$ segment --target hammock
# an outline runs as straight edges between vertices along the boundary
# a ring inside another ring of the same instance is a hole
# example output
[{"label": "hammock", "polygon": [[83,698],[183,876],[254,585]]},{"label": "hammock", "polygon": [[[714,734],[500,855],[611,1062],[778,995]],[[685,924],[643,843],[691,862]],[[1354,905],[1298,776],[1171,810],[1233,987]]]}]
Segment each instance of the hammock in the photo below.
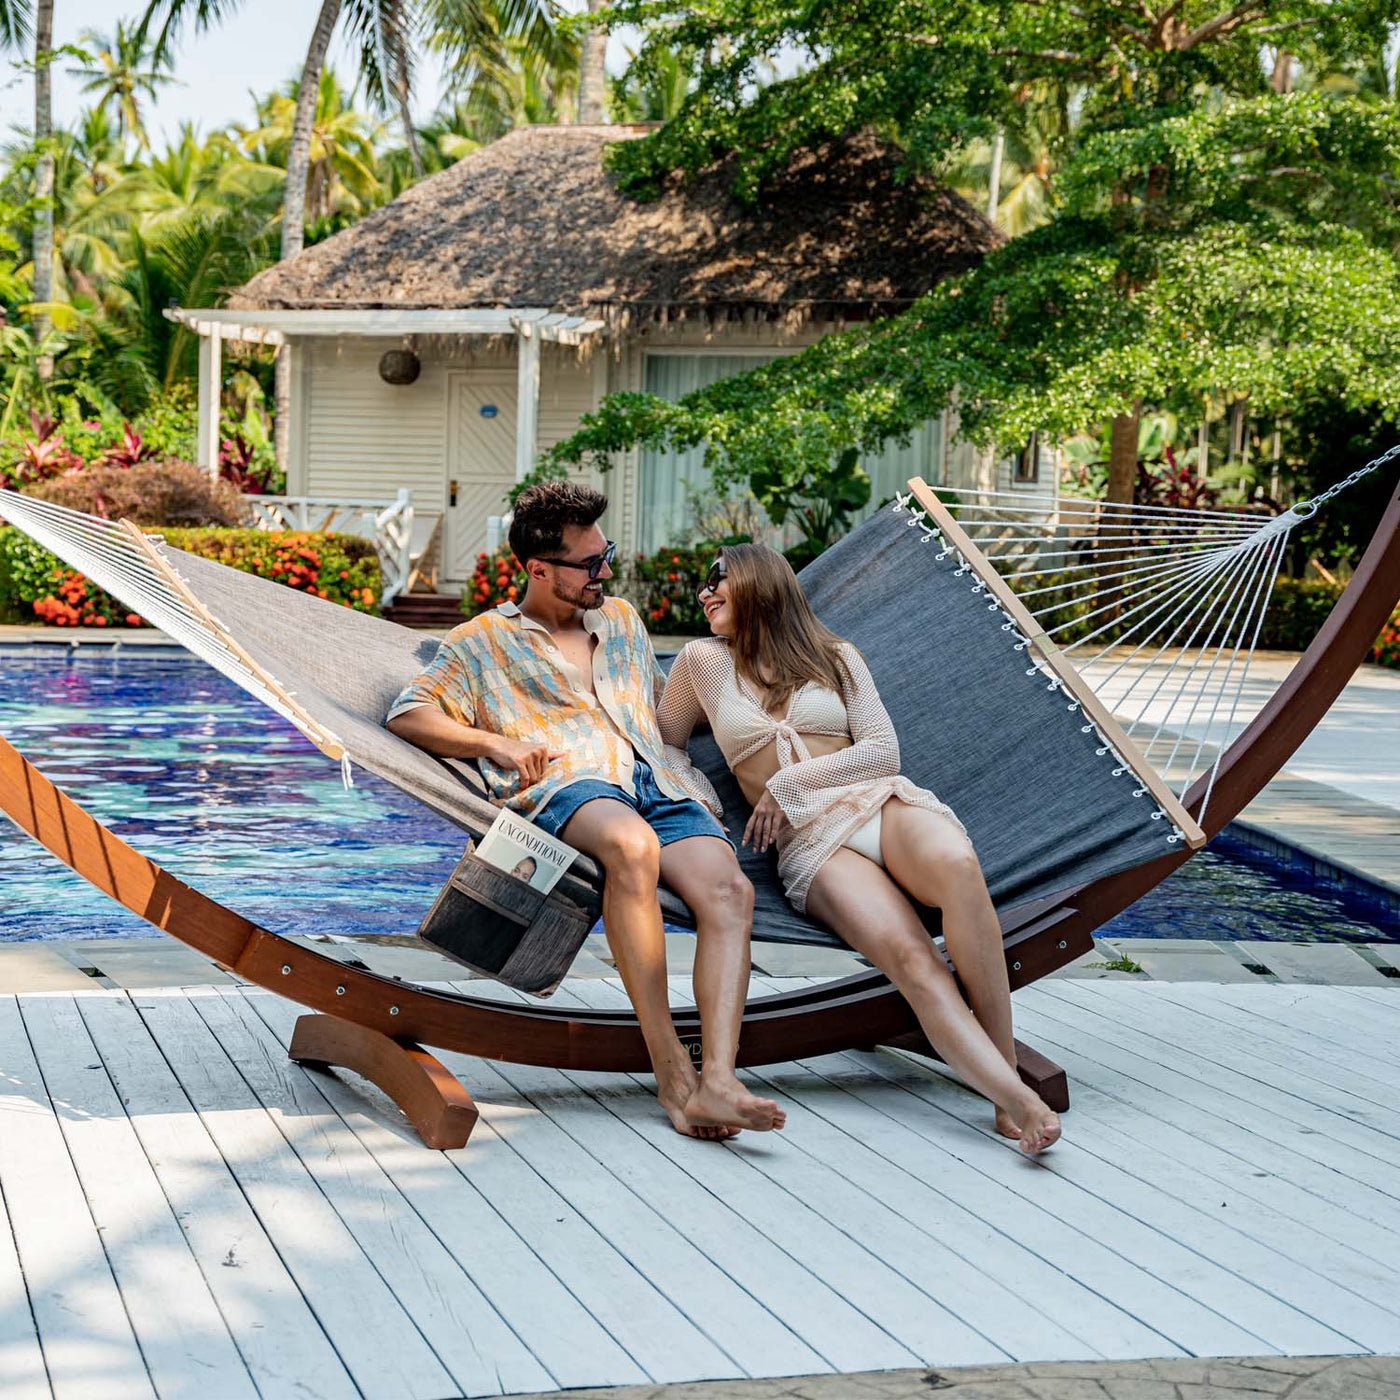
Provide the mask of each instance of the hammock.
[{"label": "hammock", "polygon": [[[1261,791],[1327,711],[1400,599],[1400,490],[1394,492],[1350,583],[1306,653],[1223,754],[1208,745],[1228,737],[1286,532],[1356,480],[1400,455],[1398,446],[1320,497],[1270,522],[975,493],[946,505],[922,482],[808,569],[802,581],[822,617],[862,646],[904,741],[904,771],[947,797],[968,821],[997,901],[1013,990],[1092,950],[1094,932],[1180,866],[1207,834],[1222,829]],[[183,885],[81,809],[0,736],[0,809],[60,860],[127,908],[253,982],[314,1009],[298,1020],[289,1053],[300,1063],[344,1066],[369,1078],[401,1106],[429,1147],[462,1147],[478,1114],[463,1085],[422,1047],[571,1070],[646,1071],[650,1059],[634,1013],[504,1001],[379,975],[352,958],[295,944]],[[481,832],[494,814],[470,765],[441,764],[390,736],[377,723],[401,685],[434,652],[434,641],[165,548],[137,532],[0,491],[0,518],[14,522],[286,717],[332,758],[369,767],[470,831]],[[740,1032],[738,1064],[756,1066],[879,1044],[934,1055],[905,1002],[879,973],[872,971],[749,1001]],[[761,937],[830,941],[781,900],[767,862],[750,857]],[[1019,1074],[1057,1111],[1070,1105],[1065,1071],[1017,1041]],[[692,745],[739,823],[748,813],[711,743]],[[699,1059],[702,1029],[693,1007],[672,1008],[681,1043]],[[1145,757],[1131,731],[1149,748],[1167,742],[1178,791]],[[1108,711],[1116,695],[1147,695],[1123,728]],[[584,893],[597,897],[598,871],[581,858],[569,875]],[[1193,743],[1185,732],[1198,713],[1209,722]],[[662,891],[671,917],[689,913]]]},{"label": "hammock", "polygon": [[[903,773],[949,803],[967,826],[999,910],[1014,908],[1204,842],[1199,818],[1187,813],[1178,796],[1225,747],[1288,533],[1326,498],[1262,521],[1235,513],[1133,507],[1011,493],[941,493],[914,479],[909,490],[802,571],[802,585],[821,620],[862,649],[901,739]],[[1,490],[0,515],[286,718],[349,774],[358,763],[476,836],[496,815],[473,764],[433,758],[382,728],[390,702],[437,649],[435,639],[169,547],[157,535]],[[755,932],[764,939],[841,946],[828,930],[794,911],[782,895],[771,857],[743,851],[740,859],[756,890]],[[749,809],[711,738],[700,735],[691,753],[718,788],[731,830],[742,830]],[[601,872],[584,857],[569,872],[571,893],[597,904]],[[690,910],[663,890],[667,919],[693,927]],[[1329,494],[1397,456],[1398,446]],[[1119,725],[1105,701],[1133,712]]]}]

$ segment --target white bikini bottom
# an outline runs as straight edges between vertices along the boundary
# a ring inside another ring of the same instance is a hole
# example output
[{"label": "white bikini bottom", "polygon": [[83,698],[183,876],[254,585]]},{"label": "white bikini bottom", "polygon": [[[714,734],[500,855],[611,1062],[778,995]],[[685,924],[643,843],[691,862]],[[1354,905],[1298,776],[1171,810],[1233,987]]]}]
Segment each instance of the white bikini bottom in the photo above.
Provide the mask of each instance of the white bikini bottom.
[{"label": "white bikini bottom", "polygon": [[869,819],[846,838],[842,845],[868,858],[883,868],[884,864],[881,848],[881,807]]}]

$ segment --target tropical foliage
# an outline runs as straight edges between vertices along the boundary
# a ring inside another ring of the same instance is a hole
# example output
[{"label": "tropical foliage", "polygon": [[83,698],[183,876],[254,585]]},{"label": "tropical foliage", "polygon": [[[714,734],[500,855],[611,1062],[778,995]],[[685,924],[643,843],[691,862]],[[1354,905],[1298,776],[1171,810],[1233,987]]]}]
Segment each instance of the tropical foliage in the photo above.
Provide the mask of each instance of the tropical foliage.
[{"label": "tropical foliage", "polygon": [[[169,545],[362,612],[376,613],[382,585],[378,556],[373,542],[355,536],[215,528],[162,528],[161,535]],[[19,530],[0,526],[0,615],[57,626],[94,627],[145,625],[140,617],[44,550]]]},{"label": "tropical foliage", "polygon": [[[1392,420],[1400,416],[1399,115],[1375,66],[1400,7],[1386,0],[1268,0],[1237,6],[1178,0],[1124,7],[1113,0],[996,0],[972,8],[949,0],[856,0],[836,8],[785,0],[718,0],[702,8],[621,0],[610,18],[645,26],[636,73],[657,76],[676,53],[692,54],[693,89],[658,132],[609,153],[626,187],[646,199],[671,171],[695,172],[727,157],[738,196],[755,202],[798,152],[859,126],[874,126],[899,140],[908,169],[966,178],[1000,132],[1016,180],[1032,174],[1040,186],[1004,224],[1015,236],[970,274],[941,284],[905,313],[826,338],[806,351],[670,403],[643,395],[617,395],[555,454],[563,462],[610,455],[638,444],[706,449],[719,479],[759,482],[765,494],[827,472],[849,452],[870,453],[954,405],[965,439],[1012,450],[1037,430],[1057,438],[1110,430],[1109,468],[1101,488],[1118,501],[1134,496],[1139,420],[1144,411],[1171,411],[1192,422],[1209,398],[1247,401],[1251,413],[1278,418],[1330,400]],[[759,83],[759,65],[793,49],[804,59],[792,76]]]},{"label": "tropical foliage", "polygon": [[[297,135],[302,81],[251,98],[245,117],[204,133],[187,126],[163,144],[149,130],[150,104],[172,80],[181,27],[205,28],[236,11],[238,4],[161,0],[106,33],[86,32],[79,46],[49,53],[41,69],[60,61],[76,76],[90,105],[72,125],[36,141],[33,130],[17,132],[0,157],[0,440],[23,433],[31,410],[59,422],[135,420],[193,381],[198,349],[193,335],[164,315],[171,305],[212,306],[285,252],[283,208]],[[304,216],[298,244],[326,237],[391,199],[422,174],[443,168],[523,121],[552,121],[570,115],[579,43],[557,29],[549,0],[480,0],[468,7],[446,0],[347,0],[340,18],[361,52],[354,82],[317,63],[308,112],[301,193]],[[224,454],[258,485],[277,484],[267,411],[249,420],[245,392],[227,393]],[[415,52],[429,49],[441,55],[453,78],[439,113],[418,128],[406,120]],[[10,51],[24,71],[33,68],[34,13],[29,0],[0,0],[0,52]],[[272,402],[272,364],[264,351],[239,348],[228,357],[229,377],[253,375]],[[51,290],[42,308],[35,303],[35,250],[44,239],[43,220],[51,219]],[[37,198],[36,183],[44,161],[52,168],[51,197]]]}]

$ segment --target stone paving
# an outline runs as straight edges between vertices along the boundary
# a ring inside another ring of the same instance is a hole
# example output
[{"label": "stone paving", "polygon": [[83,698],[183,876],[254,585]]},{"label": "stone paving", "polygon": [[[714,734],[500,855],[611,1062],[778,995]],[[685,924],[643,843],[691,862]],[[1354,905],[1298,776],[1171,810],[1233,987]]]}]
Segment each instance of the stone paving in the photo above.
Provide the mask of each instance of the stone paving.
[{"label": "stone paving", "polygon": [[1270,1400],[1400,1400],[1400,1358],[1373,1356],[1350,1358],[1284,1358],[1037,1364],[928,1371],[919,1369],[769,1380],[730,1381],[572,1391],[570,1400],[924,1400],[932,1395],[950,1400]]}]

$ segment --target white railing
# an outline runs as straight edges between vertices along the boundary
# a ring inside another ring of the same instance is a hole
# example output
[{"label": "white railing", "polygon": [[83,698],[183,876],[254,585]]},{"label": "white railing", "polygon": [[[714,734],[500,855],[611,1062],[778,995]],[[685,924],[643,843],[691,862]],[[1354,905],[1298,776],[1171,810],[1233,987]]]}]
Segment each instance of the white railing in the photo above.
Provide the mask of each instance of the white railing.
[{"label": "white railing", "polygon": [[330,532],[353,534],[374,541],[380,560],[383,580],[381,603],[387,605],[403,592],[410,576],[414,518],[410,491],[402,488],[392,502],[333,498],[248,495],[243,498],[251,513],[254,528],[279,531]]}]

